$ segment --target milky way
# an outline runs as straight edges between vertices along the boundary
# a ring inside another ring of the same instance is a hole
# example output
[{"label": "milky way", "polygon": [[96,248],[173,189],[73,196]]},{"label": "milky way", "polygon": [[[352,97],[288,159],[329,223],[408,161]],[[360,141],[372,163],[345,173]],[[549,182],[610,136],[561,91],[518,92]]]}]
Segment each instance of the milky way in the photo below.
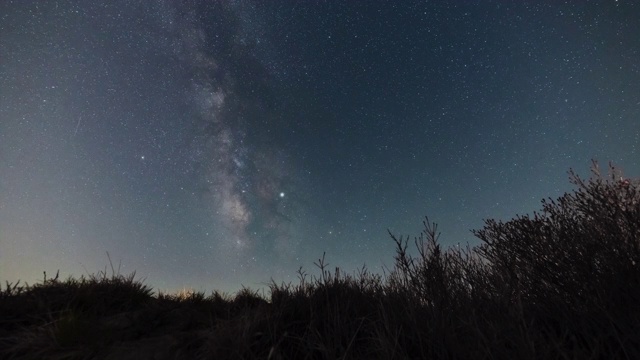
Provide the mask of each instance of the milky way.
[{"label": "milky way", "polygon": [[294,182],[290,180],[293,171],[283,148],[273,145],[269,133],[263,134],[251,128],[268,129],[273,117],[268,101],[254,94],[271,91],[266,68],[259,56],[253,52],[258,40],[254,36],[255,30],[247,29],[251,22],[246,19],[248,9],[240,3],[217,3],[194,7],[175,3],[162,10],[171,14],[171,18],[165,22],[175,53],[184,64],[190,74],[190,87],[186,94],[193,107],[197,133],[191,146],[192,160],[201,166],[196,173],[202,181],[210,207],[211,220],[221,229],[215,243],[220,252],[237,254],[239,261],[255,260],[255,251],[267,251],[278,258],[295,253],[296,242],[292,237],[292,229],[300,219],[294,219],[287,206],[288,197],[280,196],[291,190]]}]

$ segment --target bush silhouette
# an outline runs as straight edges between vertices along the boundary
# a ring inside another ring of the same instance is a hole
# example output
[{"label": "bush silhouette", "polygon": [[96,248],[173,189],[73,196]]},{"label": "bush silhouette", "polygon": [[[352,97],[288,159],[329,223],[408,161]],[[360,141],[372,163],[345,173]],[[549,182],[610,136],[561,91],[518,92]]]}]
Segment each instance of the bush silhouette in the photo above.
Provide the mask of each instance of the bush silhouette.
[{"label": "bush silhouette", "polygon": [[[423,233],[413,240],[419,254],[415,258],[407,252],[409,240],[390,234],[396,245],[395,267],[387,278],[387,290],[404,307],[397,324],[414,324],[417,333],[421,327],[419,321],[431,324],[421,339],[430,345],[428,357],[443,358],[447,354],[476,354],[477,349],[502,348],[504,352],[493,350],[491,357],[518,358],[538,357],[544,353],[555,356],[561,353],[576,358],[616,354],[623,348],[628,359],[640,354],[640,285],[640,193],[638,180],[627,179],[610,163],[608,178],[603,177],[595,160],[592,165],[593,176],[588,180],[581,179],[573,170],[569,171],[570,181],[578,188],[556,200],[542,200],[542,210],[530,216],[524,215],[505,222],[488,219],[482,229],[471,231],[482,241],[478,247],[462,249],[455,247],[444,250],[439,244],[436,224],[425,220]],[[416,348],[416,344],[404,343],[409,348]]]},{"label": "bush silhouette", "polygon": [[592,171],[595,177],[585,182],[570,169],[570,181],[578,186],[578,190],[554,200],[543,200],[543,209],[532,216],[521,216],[504,223],[488,219],[484,228],[473,233],[484,242],[476,251],[491,264],[490,277],[499,296],[506,296],[512,300],[516,298],[539,306],[565,304],[575,310],[603,307],[610,311],[626,308],[630,305],[639,303],[638,281],[640,257],[640,194],[637,181],[625,179],[610,164],[610,179],[603,179],[594,161]]}]

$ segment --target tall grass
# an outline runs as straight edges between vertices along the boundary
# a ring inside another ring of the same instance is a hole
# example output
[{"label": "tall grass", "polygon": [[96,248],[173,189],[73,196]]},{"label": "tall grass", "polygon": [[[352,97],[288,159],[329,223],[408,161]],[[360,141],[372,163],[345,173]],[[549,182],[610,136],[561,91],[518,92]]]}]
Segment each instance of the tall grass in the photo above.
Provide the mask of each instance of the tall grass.
[{"label": "tall grass", "polygon": [[[97,358],[130,359],[578,359],[640,359],[640,181],[624,178],[611,164],[609,177],[602,177],[594,161],[593,177],[585,181],[570,170],[570,180],[578,189],[555,200],[542,200],[542,210],[530,216],[518,216],[507,222],[487,220],[483,228],[473,232],[482,242],[478,247],[442,248],[436,224],[425,219],[423,232],[415,238],[390,235],[395,247],[395,266],[381,275],[363,268],[355,274],[345,274],[338,268],[330,269],[324,256],[315,263],[320,273],[315,277],[300,269],[297,284],[271,282],[267,296],[246,288],[236,294],[185,292],[177,294],[157,294],[131,276],[101,273],[87,278],[60,280],[56,277],[33,286],[6,285],[0,292],[0,359],[86,359]],[[408,248],[416,248],[413,256]]]}]

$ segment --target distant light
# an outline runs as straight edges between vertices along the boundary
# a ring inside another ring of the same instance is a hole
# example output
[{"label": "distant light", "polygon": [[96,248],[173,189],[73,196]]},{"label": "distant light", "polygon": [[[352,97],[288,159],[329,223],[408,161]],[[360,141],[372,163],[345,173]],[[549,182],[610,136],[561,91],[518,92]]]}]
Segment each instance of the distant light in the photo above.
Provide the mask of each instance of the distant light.
[{"label": "distant light", "polygon": [[145,156],[141,156],[141,160],[144,160],[145,158]]},{"label": "distant light", "polygon": [[279,196],[282,198],[286,195],[285,194],[284,192],[280,192]]}]

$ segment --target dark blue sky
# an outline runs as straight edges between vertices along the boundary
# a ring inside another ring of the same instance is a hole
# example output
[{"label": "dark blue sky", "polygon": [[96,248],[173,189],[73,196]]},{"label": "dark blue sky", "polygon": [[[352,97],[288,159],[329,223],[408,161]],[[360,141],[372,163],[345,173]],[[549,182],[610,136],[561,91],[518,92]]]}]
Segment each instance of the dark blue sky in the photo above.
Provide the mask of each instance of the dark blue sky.
[{"label": "dark blue sky", "polygon": [[640,175],[640,7],[633,1],[504,2],[416,1],[215,1],[2,1],[0,15],[0,279],[35,282],[44,272],[78,276],[104,269],[108,253],[124,274],[135,270],[154,288],[173,290],[181,288],[236,290],[242,285],[256,287],[270,279],[293,281],[299,266],[315,272],[312,263],[326,251],[329,264],[351,271],[365,264],[374,272],[391,265],[394,248],[386,229],[400,235],[418,235],[424,215],[439,223],[444,245],[477,243],[468,230],[481,227],[483,218],[507,219],[539,209],[541,198],[558,196],[571,189],[566,172],[570,167],[587,176],[591,159],[618,164],[629,177]]}]

